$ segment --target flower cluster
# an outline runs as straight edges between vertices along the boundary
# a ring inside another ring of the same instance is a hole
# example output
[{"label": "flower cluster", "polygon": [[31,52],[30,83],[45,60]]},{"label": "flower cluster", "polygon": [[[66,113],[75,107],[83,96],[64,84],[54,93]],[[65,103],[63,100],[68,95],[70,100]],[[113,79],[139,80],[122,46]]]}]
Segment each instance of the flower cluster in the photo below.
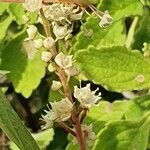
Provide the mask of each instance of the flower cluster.
[{"label": "flower cluster", "polygon": [[68,120],[71,116],[71,113],[73,109],[73,105],[69,100],[68,98],[65,98],[60,101],[51,103],[50,102],[52,109],[49,108],[48,112],[46,109],[45,112],[47,114],[43,115],[42,116],[41,121],[42,119],[45,123],[44,127],[43,125],[42,128],[43,129],[50,128],[52,127],[54,122],[60,122]]}]

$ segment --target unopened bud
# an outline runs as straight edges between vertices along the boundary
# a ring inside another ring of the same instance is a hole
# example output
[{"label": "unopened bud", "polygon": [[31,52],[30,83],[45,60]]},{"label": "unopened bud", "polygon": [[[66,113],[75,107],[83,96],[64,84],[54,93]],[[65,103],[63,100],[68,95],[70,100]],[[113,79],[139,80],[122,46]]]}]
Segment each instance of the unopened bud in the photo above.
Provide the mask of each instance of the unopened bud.
[{"label": "unopened bud", "polygon": [[43,40],[41,39],[38,39],[34,40],[34,47],[38,49],[42,47],[43,43]]},{"label": "unopened bud", "polygon": [[47,37],[49,38],[46,38],[43,42],[44,47],[47,49],[52,48],[54,46],[55,42],[53,38],[51,37]]},{"label": "unopened bud", "polygon": [[57,81],[53,80],[51,87],[52,92],[53,91],[56,91],[62,87],[62,83],[59,81]]},{"label": "unopened bud", "polygon": [[42,54],[41,59],[45,62],[49,62],[52,57],[52,56],[51,52],[42,52]]}]

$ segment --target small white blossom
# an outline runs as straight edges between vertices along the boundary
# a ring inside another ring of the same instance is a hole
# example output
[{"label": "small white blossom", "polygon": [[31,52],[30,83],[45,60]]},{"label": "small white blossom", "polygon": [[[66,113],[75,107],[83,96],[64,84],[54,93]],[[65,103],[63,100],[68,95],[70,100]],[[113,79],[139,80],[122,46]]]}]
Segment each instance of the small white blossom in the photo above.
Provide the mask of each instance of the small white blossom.
[{"label": "small white blossom", "polygon": [[52,127],[54,122],[57,118],[56,113],[55,115],[54,111],[52,111],[49,107],[49,109],[47,112],[45,109],[45,113],[47,114],[43,115],[42,116],[41,121],[42,119],[45,123],[46,124],[41,127],[43,129],[47,129]]},{"label": "small white blossom", "polygon": [[73,109],[73,105],[69,100],[68,98],[65,98],[60,101],[56,102],[52,102],[50,103],[52,108],[53,109],[47,108],[50,110],[46,111],[45,109],[46,114],[44,115],[42,115],[41,121],[42,119],[45,123],[46,124],[42,126],[42,129],[46,129],[52,127],[54,122],[59,122],[68,120],[71,116],[72,111]]},{"label": "small white blossom", "polygon": [[29,25],[27,30],[28,38],[25,39],[25,41],[34,39],[34,37],[35,37],[37,32],[37,28],[33,25]]},{"label": "small white blossom", "polygon": [[51,37],[47,37],[49,38],[46,38],[43,42],[44,47],[47,49],[49,49],[53,47],[55,43],[54,39]]},{"label": "small white blossom", "polygon": [[25,0],[24,2],[24,6],[26,10],[32,12],[39,11],[42,7],[42,0]]},{"label": "small white blossom", "polygon": [[42,52],[42,54],[41,59],[45,62],[49,62],[51,60],[52,56],[51,52],[46,51]]},{"label": "small white blossom", "polygon": [[52,63],[51,62],[48,66],[48,71],[53,72],[56,70],[56,69]]},{"label": "small white blossom", "polygon": [[68,16],[70,10],[69,7],[65,6],[63,5],[65,4],[59,3],[55,3],[49,6],[45,6],[43,7],[44,13],[47,19],[51,20],[52,21],[57,21],[61,22],[63,20],[67,20],[67,16]]},{"label": "small white blossom", "polygon": [[55,57],[55,61],[57,65],[64,69],[71,67],[73,62],[72,63],[72,59],[73,55],[71,55],[65,56],[62,52],[60,53]]},{"label": "small white blossom", "polygon": [[52,91],[56,91],[62,87],[62,83],[59,81],[57,81],[53,80],[52,82],[51,89]]},{"label": "small white blossom", "polygon": [[92,130],[93,126],[92,128],[92,124],[88,125],[90,126],[84,125],[82,125],[82,130],[84,134],[85,140],[88,146],[92,146],[96,139],[96,135]]},{"label": "small white blossom", "polygon": [[41,39],[37,39],[33,41],[34,43],[34,47],[38,49],[42,47],[43,43],[43,40]]},{"label": "small white blossom", "polygon": [[53,33],[55,34],[56,38],[56,40],[63,39],[66,37],[70,36],[70,34],[71,34],[73,30],[71,26],[69,29],[68,24],[64,25],[63,26],[58,24],[55,22],[53,22]]},{"label": "small white blossom", "polygon": [[101,93],[100,93],[97,95],[95,95],[95,94],[98,89],[94,91],[91,91],[90,86],[90,84],[87,84],[86,87],[80,88],[79,89],[76,85],[74,88],[74,97],[80,102],[81,106],[85,108],[89,108],[97,103],[100,98]]},{"label": "small white blossom", "polygon": [[74,76],[79,74],[79,71],[76,67],[72,66],[70,67],[66,69],[65,68],[65,73],[69,76]]},{"label": "small white blossom", "polygon": [[70,19],[73,20],[81,20],[81,19],[83,15],[84,11],[80,11],[80,7],[75,8],[77,9],[73,9],[70,15]]},{"label": "small white blossom", "polygon": [[56,115],[57,117],[57,121],[59,122],[60,121],[64,121],[68,120],[71,116],[71,113],[73,109],[73,105],[68,98],[65,98],[60,101],[51,103],[52,109]]},{"label": "small white blossom", "polygon": [[102,17],[101,16],[101,20],[99,24],[100,27],[105,27],[106,25],[110,24],[110,21],[112,21],[112,17],[110,15],[108,11],[105,11]]}]

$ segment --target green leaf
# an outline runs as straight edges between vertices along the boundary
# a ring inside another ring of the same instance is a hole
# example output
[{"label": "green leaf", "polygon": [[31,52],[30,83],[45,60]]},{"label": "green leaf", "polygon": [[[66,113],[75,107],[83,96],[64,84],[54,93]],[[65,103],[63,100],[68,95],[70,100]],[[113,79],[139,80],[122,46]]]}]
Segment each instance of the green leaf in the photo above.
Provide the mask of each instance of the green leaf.
[{"label": "green leaf", "polygon": [[[125,35],[125,31],[123,23],[123,20],[116,22],[105,28],[101,28],[98,24],[99,24],[99,19],[91,17],[90,16],[87,20],[87,21],[84,26],[83,26],[81,31],[77,36],[75,44],[73,49],[74,49],[75,52],[81,49],[86,49],[89,45],[93,45],[97,48],[103,47],[118,46],[118,45],[121,46],[125,45],[125,40],[126,36]],[[89,36],[90,34],[91,31],[91,36]]]},{"label": "green leaf", "polygon": [[6,35],[7,30],[11,23],[12,23],[13,19],[13,18],[10,14],[9,16],[4,19],[5,20],[0,21],[0,41],[3,40],[3,39]]},{"label": "green leaf", "polygon": [[144,12],[142,17],[140,21],[139,19],[139,27],[138,25],[137,30],[134,36],[134,42],[132,46],[134,49],[139,49],[141,50],[143,46],[144,41],[145,42],[149,43],[147,42],[150,42],[150,26],[149,28],[150,24],[150,9],[148,7],[144,7]]},{"label": "green leaf", "polygon": [[0,5],[0,15],[1,15],[8,9],[9,3],[5,3],[1,2]]},{"label": "green leaf", "polygon": [[[19,25],[24,24],[23,18],[21,18],[25,15],[27,15],[27,13],[26,13],[24,8],[22,4],[17,4],[13,3],[9,5],[9,12],[12,16],[13,14],[13,16],[15,20]],[[28,23],[31,24],[35,23],[38,15],[36,14],[38,13],[28,13],[28,16],[30,19]]]},{"label": "green leaf", "polygon": [[141,53],[135,50],[136,51],[130,51],[123,47],[114,47],[105,49],[101,49],[97,50],[97,49],[93,47],[89,47],[88,50],[83,50],[78,52],[75,56],[76,63],[79,67],[81,71],[87,78],[95,83],[105,86],[105,88],[120,92],[121,91],[137,90],[141,89],[148,88],[150,87],[150,75],[149,77],[150,71],[150,62],[147,58],[146,60]]},{"label": "green leaf", "polygon": [[109,1],[111,0],[102,0],[99,6],[99,9],[103,11],[108,10],[112,16],[113,17],[113,21],[119,20],[119,19],[131,16],[142,15],[143,9],[143,7],[139,0],[113,0]]},{"label": "green leaf", "polygon": [[4,96],[0,90],[0,128],[2,128],[2,129],[8,137],[11,140],[22,150],[39,150],[39,148],[34,140],[31,135],[25,127],[22,122],[18,116],[12,108],[5,97]]},{"label": "green leaf", "polygon": [[[33,137],[40,148],[41,149],[47,148],[45,147],[49,145],[49,144],[53,139],[54,133],[53,129],[47,129],[49,130],[41,131],[42,132],[32,134]],[[13,150],[19,150],[19,149],[16,145],[15,143],[11,142],[10,142],[9,146],[10,144],[10,149]]]},{"label": "green leaf", "polygon": [[34,52],[33,53],[35,53],[32,59],[28,57],[28,53],[30,53],[32,54],[32,50],[30,47],[26,47],[27,51],[23,51],[22,44],[26,36],[26,32],[22,32],[18,35],[5,46],[2,52],[1,59],[2,57],[1,67],[2,69],[11,71],[10,72],[10,74],[8,74],[8,78],[12,81],[13,85],[15,88],[16,92],[21,93],[25,98],[29,97],[34,89],[36,89],[40,82],[43,77],[44,77],[45,73],[45,63],[41,60],[41,56],[42,50],[38,50]]},{"label": "green leaf", "polygon": [[94,146],[92,150],[114,150],[134,150],[132,149],[140,150],[144,150],[146,149],[148,140],[150,127],[149,126],[150,122],[150,118],[149,116],[150,114],[147,114],[142,120],[138,121],[116,121],[108,123],[103,130],[101,130],[97,137],[97,139]]},{"label": "green leaf", "polygon": [[22,16],[26,14],[25,13],[23,6],[22,8],[22,4],[17,4],[13,3],[9,5],[9,11],[13,16],[15,20],[18,24],[22,24],[23,22]]}]

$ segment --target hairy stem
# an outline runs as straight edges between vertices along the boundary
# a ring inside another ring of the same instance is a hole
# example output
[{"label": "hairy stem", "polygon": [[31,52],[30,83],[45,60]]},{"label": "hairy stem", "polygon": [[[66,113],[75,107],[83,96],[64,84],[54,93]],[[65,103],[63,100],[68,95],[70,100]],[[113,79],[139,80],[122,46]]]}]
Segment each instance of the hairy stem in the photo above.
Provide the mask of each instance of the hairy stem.
[{"label": "hairy stem", "polygon": [[[76,136],[78,141],[80,145],[80,149],[82,150],[86,150],[86,147],[84,139],[82,130],[81,125],[79,119],[77,115],[77,113],[74,109],[72,113],[72,117],[74,124],[74,125],[76,132]],[[57,74],[59,77],[61,81],[63,86],[64,92],[65,97],[68,97],[71,102],[73,103],[73,100],[71,91],[68,83],[66,75],[63,69],[58,66],[56,65],[58,64],[55,64],[57,72]],[[41,8],[40,15],[41,13],[41,17],[43,21],[43,26],[47,37],[48,37],[52,35],[51,32],[49,22],[46,18],[42,9]],[[54,47],[49,50],[52,52],[53,58],[54,60],[57,54],[57,51],[55,46],[52,46]],[[65,124],[61,124],[61,126],[63,125]]]}]

